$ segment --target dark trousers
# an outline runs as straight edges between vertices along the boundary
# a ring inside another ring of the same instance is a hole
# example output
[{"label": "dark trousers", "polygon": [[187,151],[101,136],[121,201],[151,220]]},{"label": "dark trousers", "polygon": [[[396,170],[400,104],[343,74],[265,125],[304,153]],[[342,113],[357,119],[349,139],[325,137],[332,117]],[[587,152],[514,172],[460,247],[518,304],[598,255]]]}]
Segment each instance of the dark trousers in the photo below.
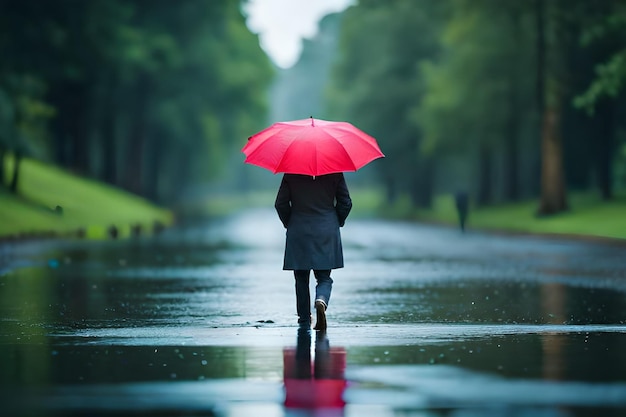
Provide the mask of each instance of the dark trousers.
[{"label": "dark trousers", "polygon": [[[311,305],[309,284],[310,270],[294,270],[296,298],[296,304],[299,323],[311,322]],[[315,299],[322,299],[328,306],[332,288],[333,281],[330,276],[331,270],[314,270],[314,274],[317,282],[315,290]]]}]

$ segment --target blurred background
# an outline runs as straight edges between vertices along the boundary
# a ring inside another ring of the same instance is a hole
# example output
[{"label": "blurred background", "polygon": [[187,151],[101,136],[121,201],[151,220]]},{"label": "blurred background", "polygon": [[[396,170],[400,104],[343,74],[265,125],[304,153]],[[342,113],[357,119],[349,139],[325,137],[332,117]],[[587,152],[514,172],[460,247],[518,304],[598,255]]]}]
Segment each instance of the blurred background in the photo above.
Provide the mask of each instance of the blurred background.
[{"label": "blurred background", "polygon": [[[352,187],[373,193],[383,213],[434,209],[438,196],[466,192],[475,207],[526,201],[531,214],[549,215],[571,209],[571,192],[591,195],[602,201],[622,201],[626,184],[626,0],[363,0],[327,2],[334,12],[320,18],[314,32],[305,35],[300,54],[291,61],[269,58],[257,17],[272,2],[236,0],[0,0],[0,186],[3,202],[18,196],[32,202],[44,202],[45,185],[20,188],[26,162],[52,167],[133,193],[159,206],[191,211],[217,196],[276,189],[279,176],[245,164],[240,151],[249,136],[274,122],[314,117],[331,120],[347,120],[376,138],[386,156],[349,178]],[[276,25],[298,24],[297,9],[276,16]]]}]

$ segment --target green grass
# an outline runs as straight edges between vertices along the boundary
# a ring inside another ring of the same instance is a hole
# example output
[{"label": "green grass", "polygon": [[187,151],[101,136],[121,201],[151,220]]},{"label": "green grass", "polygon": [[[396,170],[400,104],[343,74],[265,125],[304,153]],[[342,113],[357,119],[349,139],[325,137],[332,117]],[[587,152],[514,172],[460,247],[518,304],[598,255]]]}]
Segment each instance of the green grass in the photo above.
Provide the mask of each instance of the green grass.
[{"label": "green grass", "polygon": [[[512,204],[506,204],[470,209],[468,220],[468,227],[482,229],[529,233],[578,235],[626,239],[626,195],[622,194],[617,195],[613,201],[602,201],[600,197],[592,193],[570,193],[569,198],[570,209],[566,212],[546,217],[539,217],[535,215],[538,205],[537,201],[533,200]],[[418,219],[453,224],[457,223],[457,217],[452,197],[437,197],[432,211],[417,211],[414,216]]]},{"label": "green grass", "polygon": [[[146,200],[107,185],[70,174],[56,167],[32,160],[24,159],[21,165],[18,197],[6,192],[0,192],[0,236],[39,234],[49,232],[59,234],[71,233],[83,228],[88,238],[104,238],[107,234],[107,229],[114,224],[122,237],[130,234],[131,225],[139,224],[145,230],[151,230],[155,220],[165,224],[171,223],[173,217],[169,211],[155,206]],[[12,168],[12,160],[8,157],[5,162],[7,174]],[[62,207],[62,214],[55,213],[56,206]]]}]

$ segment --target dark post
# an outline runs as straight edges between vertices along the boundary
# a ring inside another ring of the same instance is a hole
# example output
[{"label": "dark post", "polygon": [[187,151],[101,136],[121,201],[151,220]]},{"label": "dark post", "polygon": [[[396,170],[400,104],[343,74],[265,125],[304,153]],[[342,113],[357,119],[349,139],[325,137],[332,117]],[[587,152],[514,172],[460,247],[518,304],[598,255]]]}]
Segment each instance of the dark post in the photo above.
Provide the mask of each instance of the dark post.
[{"label": "dark post", "polygon": [[467,219],[469,208],[469,198],[467,192],[463,191],[459,191],[454,194],[455,199],[455,203],[459,219],[459,224],[462,232],[466,231],[465,230],[465,224]]}]

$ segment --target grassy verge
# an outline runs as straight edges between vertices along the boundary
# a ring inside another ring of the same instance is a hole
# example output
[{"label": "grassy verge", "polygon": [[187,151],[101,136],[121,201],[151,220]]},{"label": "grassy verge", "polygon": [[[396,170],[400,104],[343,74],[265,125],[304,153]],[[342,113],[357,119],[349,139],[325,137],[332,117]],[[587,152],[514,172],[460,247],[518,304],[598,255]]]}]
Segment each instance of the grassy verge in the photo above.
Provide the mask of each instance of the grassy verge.
[{"label": "grassy verge", "polygon": [[[470,209],[468,220],[468,227],[481,229],[543,234],[561,234],[626,239],[626,194],[620,194],[612,201],[604,201],[598,196],[592,193],[570,193],[569,198],[570,210],[557,215],[539,218],[535,214],[538,204],[535,200]],[[452,196],[437,198],[432,210],[427,211],[419,210],[414,212],[414,219],[452,224],[457,224],[457,217]]]},{"label": "grassy verge", "polygon": [[[19,195],[15,196],[7,192],[0,192],[0,237],[51,234],[73,234],[81,230],[87,238],[103,238],[107,236],[109,227],[113,226],[117,228],[120,237],[129,236],[132,226],[139,226],[143,231],[152,230],[155,221],[165,225],[172,223],[172,216],[170,212],[156,206],[141,198],[104,184],[75,176],[55,167],[29,159],[22,161],[20,174]],[[5,168],[8,174],[12,168],[12,161],[7,157]]]}]

